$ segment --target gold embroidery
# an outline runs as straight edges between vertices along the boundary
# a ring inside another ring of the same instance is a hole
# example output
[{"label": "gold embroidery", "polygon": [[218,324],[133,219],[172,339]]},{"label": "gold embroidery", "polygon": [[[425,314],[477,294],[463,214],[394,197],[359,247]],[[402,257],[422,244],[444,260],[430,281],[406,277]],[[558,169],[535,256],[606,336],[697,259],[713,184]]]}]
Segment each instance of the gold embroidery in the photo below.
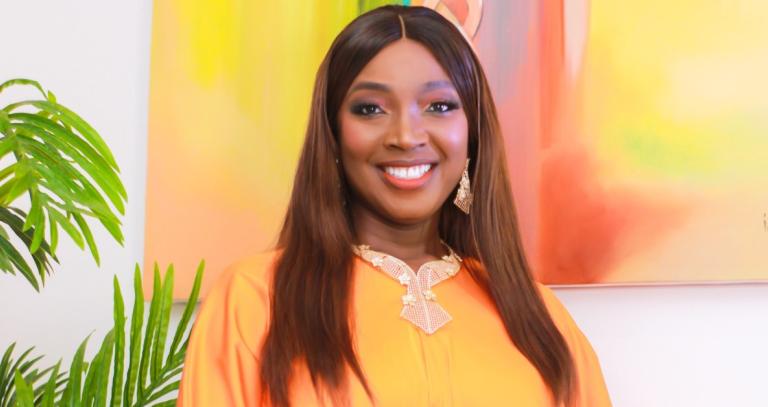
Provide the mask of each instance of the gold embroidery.
[{"label": "gold embroidery", "polygon": [[400,315],[430,335],[450,321],[452,317],[437,302],[437,296],[432,290],[433,286],[453,276],[461,269],[461,259],[448,245],[443,242],[450,253],[437,260],[425,262],[416,273],[403,261],[393,256],[372,250],[368,245],[359,245],[353,246],[354,253],[406,287],[406,294],[401,297],[403,306]]}]

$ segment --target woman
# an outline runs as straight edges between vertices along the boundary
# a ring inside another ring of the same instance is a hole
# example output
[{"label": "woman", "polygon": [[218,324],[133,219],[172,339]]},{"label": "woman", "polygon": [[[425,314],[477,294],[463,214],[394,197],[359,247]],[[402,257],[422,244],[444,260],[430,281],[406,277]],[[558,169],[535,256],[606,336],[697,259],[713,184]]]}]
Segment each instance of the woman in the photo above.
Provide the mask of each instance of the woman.
[{"label": "woman", "polygon": [[318,70],[306,138],[296,174],[291,200],[276,251],[236,263],[219,280],[200,311],[189,345],[179,398],[181,406],[331,405],[428,406],[610,406],[597,359],[586,339],[550,290],[534,282],[523,253],[509,185],[501,134],[489,88],[478,59],[458,29],[430,8],[385,6],[359,16],[338,35]]}]

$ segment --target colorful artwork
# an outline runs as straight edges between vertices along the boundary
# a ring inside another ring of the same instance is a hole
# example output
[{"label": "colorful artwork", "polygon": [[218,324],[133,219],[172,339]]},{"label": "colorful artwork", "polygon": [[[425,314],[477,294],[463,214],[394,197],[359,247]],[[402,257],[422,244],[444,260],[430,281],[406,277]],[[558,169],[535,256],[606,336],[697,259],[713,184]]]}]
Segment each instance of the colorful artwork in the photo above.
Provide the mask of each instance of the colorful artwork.
[{"label": "colorful artwork", "polygon": [[[541,281],[554,284],[682,282],[767,279],[768,275],[768,105],[760,73],[768,71],[768,6],[757,0],[743,0],[733,3],[685,0],[672,3],[659,1],[557,0],[432,0],[401,2],[435,8],[463,30],[483,62],[501,118],[513,187],[528,255]],[[391,2],[316,0],[298,2],[196,1],[154,2],[151,70],[145,256],[146,265],[175,263],[178,295],[188,291],[196,264],[204,258],[207,264],[206,285],[230,262],[273,245],[283,217],[306,124],[315,72],[333,38],[347,22],[366,10]]]},{"label": "colorful artwork", "polygon": [[[558,90],[548,96],[544,131],[540,137],[541,156],[540,235],[539,259],[544,281],[559,283],[584,282],[607,283],[727,281],[765,280],[768,276],[768,100],[764,72],[768,72],[768,4],[757,0],[745,0],[729,3],[714,1],[625,1],[593,0],[552,4],[552,14],[562,16],[561,30],[560,54],[552,57],[546,73]],[[546,42],[542,50],[554,52]]]}]

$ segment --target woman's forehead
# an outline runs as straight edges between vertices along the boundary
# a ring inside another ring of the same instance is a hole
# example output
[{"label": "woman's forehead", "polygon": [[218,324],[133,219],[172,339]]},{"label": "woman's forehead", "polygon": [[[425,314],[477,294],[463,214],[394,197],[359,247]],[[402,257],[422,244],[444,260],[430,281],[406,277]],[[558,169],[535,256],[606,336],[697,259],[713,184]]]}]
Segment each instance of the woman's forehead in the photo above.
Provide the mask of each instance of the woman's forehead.
[{"label": "woman's forehead", "polygon": [[415,41],[408,39],[401,39],[382,49],[361,71],[350,86],[349,92],[365,89],[384,92],[396,92],[400,90],[423,92],[438,89],[453,89],[453,85],[444,69],[425,46]]}]

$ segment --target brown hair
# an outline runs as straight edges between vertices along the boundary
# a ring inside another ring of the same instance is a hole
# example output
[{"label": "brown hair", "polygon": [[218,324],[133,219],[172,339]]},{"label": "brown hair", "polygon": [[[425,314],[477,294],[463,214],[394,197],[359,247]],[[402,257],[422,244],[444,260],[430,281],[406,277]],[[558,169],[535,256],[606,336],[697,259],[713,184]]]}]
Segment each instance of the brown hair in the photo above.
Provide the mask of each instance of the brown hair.
[{"label": "brown hair", "polygon": [[501,132],[490,90],[478,59],[458,29],[438,13],[428,8],[389,5],[378,8],[357,17],[334,40],[317,73],[306,137],[296,173],[291,199],[278,244],[281,254],[275,263],[269,328],[261,354],[260,378],[263,397],[276,406],[289,406],[289,384],[296,361],[305,363],[317,392],[327,391],[335,400],[343,402],[347,384],[345,370],[348,366],[373,398],[354,350],[349,319],[353,260],[354,226],[344,202],[351,197],[342,169],[336,160],[339,155],[338,111],[348,89],[360,71],[384,47],[404,37],[419,42],[427,48],[449,75],[464,105],[469,127],[470,176],[474,194],[474,202],[470,215],[463,214],[447,200],[439,212],[439,235],[462,257],[478,260],[464,262],[472,276],[493,300],[511,341],[539,372],[558,402],[569,402],[576,381],[572,358],[566,343],[547,311],[532,277],[523,251],[509,182]]}]

